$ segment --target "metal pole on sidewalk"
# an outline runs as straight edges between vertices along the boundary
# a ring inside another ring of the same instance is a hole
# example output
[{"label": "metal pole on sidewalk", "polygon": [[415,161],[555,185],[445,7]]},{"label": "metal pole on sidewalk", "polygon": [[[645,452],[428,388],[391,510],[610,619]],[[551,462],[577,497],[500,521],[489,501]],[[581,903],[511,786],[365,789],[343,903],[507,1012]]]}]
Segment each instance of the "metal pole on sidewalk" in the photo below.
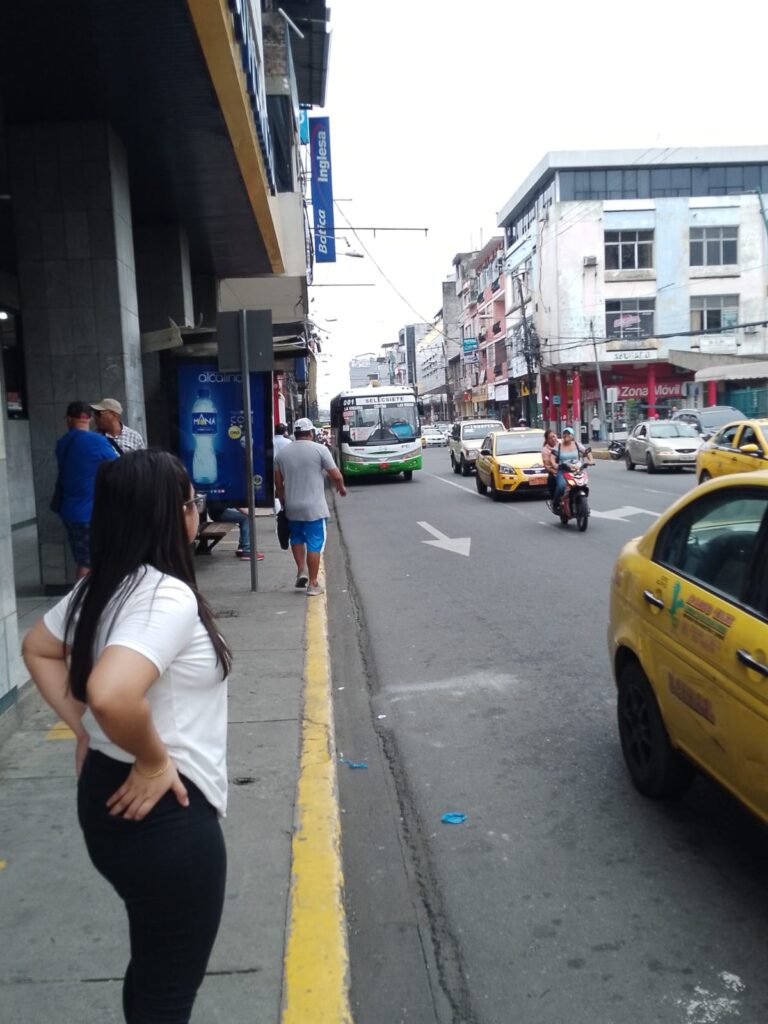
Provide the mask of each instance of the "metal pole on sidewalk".
[{"label": "metal pole on sidewalk", "polygon": [[248,354],[246,310],[241,310],[239,316],[239,325],[243,406],[245,437],[245,478],[248,495],[248,511],[250,542],[251,591],[255,593],[258,589],[257,560],[257,546],[253,470],[253,450],[252,417],[250,385],[250,370]]}]

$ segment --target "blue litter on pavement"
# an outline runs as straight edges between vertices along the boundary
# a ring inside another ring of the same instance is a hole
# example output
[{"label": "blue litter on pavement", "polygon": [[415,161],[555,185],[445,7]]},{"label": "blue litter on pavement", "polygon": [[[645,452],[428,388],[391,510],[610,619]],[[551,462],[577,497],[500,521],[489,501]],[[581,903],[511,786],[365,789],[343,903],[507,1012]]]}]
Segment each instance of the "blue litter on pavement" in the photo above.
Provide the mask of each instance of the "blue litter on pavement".
[{"label": "blue litter on pavement", "polygon": [[456,812],[448,812],[443,815],[441,819],[441,823],[452,824],[462,824],[467,818],[467,814]]},{"label": "blue litter on pavement", "polygon": [[369,765],[365,762],[354,762],[350,760],[340,756],[340,763],[345,764],[351,769],[367,769]]}]

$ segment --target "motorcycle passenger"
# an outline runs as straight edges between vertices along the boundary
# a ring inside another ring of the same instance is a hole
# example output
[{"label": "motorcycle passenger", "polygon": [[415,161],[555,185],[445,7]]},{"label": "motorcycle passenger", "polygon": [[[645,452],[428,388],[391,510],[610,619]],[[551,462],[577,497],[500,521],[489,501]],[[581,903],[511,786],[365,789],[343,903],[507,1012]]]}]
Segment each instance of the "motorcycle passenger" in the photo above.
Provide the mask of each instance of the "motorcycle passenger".
[{"label": "motorcycle passenger", "polygon": [[541,452],[542,461],[547,472],[547,488],[550,501],[554,501],[554,495],[558,470],[558,466],[555,454],[559,442],[555,431],[550,429],[545,431],[544,442]]},{"label": "motorcycle passenger", "polygon": [[584,448],[576,441],[574,430],[570,427],[564,427],[562,433],[562,439],[554,454],[558,464],[558,470],[554,494],[554,505],[557,510],[566,489],[565,470],[572,469],[583,457],[587,465],[594,465],[591,454],[585,452]]}]

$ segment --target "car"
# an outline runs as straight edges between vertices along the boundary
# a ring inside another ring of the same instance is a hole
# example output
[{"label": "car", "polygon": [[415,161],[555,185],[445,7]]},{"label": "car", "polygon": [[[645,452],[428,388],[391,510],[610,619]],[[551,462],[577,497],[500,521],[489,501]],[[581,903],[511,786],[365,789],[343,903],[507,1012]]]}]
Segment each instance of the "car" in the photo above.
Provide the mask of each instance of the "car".
[{"label": "car", "polygon": [[627,470],[634,470],[637,465],[644,465],[649,473],[654,473],[663,468],[675,469],[694,468],[697,452],[702,442],[701,436],[694,426],[683,421],[663,420],[645,420],[638,424],[627,437],[625,452],[625,462]]},{"label": "car", "polygon": [[768,469],[768,419],[758,419],[740,420],[726,425],[700,447],[696,461],[697,478],[703,483],[712,478],[727,474],[749,472],[762,469]]},{"label": "car", "polygon": [[517,428],[510,431],[492,432],[483,439],[476,461],[476,484],[478,492],[482,494],[489,493],[493,500],[498,501],[505,494],[529,491],[535,491],[547,495],[547,472],[542,460],[541,452],[544,442],[544,432],[540,430]]},{"label": "car", "polygon": [[673,421],[680,421],[689,423],[695,427],[700,434],[710,435],[722,426],[734,421],[747,419],[746,415],[736,408],[731,406],[709,406],[704,408],[681,408],[670,417]]},{"label": "car", "polygon": [[610,659],[616,685],[619,738],[626,766],[635,788],[653,798],[683,794],[701,768],[767,824],[768,816],[768,470],[751,474],[722,476],[692,490],[670,507],[643,535],[624,545],[612,570],[608,635]]},{"label": "car", "polygon": [[422,447],[442,447],[447,445],[447,440],[444,434],[434,426],[423,426],[421,434]]},{"label": "car", "polygon": [[474,470],[477,454],[483,440],[490,432],[505,431],[505,426],[500,420],[490,419],[482,420],[464,420],[454,423],[449,441],[451,465],[455,473],[467,476]]}]

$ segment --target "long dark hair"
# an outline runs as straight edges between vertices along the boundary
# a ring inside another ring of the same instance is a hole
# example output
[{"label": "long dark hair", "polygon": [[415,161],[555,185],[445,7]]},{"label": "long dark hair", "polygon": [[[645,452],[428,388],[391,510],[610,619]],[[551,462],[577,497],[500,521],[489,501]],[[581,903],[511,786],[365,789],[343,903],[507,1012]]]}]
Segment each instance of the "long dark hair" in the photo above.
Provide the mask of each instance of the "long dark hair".
[{"label": "long dark hair", "polygon": [[71,641],[70,689],[76,699],[86,702],[87,682],[93,668],[95,636],[105,611],[110,606],[111,622],[144,575],[148,565],[187,584],[195,595],[200,619],[209,635],[225,677],[231,668],[231,652],[216,628],[211,610],[197,588],[191,546],[188,539],[183,505],[190,499],[191,484],[184,466],[175,456],[163,451],[138,450],[102,464],[96,476],[91,532],[91,571],[77,587],[69,606],[65,634]]}]

